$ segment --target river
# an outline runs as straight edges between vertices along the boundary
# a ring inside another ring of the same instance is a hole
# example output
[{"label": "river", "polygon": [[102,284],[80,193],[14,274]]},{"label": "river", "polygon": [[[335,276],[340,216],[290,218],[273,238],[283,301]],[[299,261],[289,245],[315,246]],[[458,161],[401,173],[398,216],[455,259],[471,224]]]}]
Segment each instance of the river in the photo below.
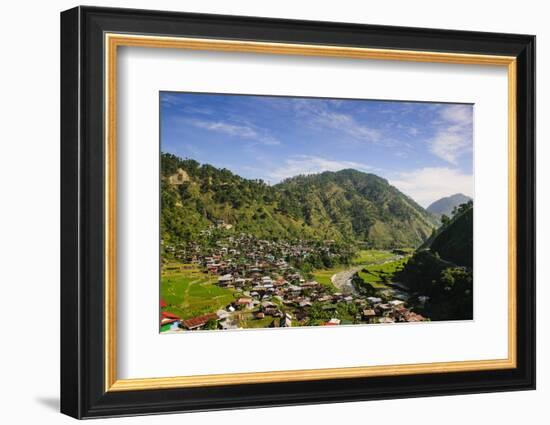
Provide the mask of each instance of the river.
[{"label": "river", "polygon": [[[386,263],[395,261],[403,257],[399,255],[396,257],[375,263],[361,265],[350,268],[334,274],[331,278],[333,284],[341,293],[348,295],[360,295],[352,282],[352,277],[358,272],[364,268],[369,266],[385,264]],[[407,288],[403,285],[396,282],[391,282],[388,286],[396,288],[400,292],[406,294]]]},{"label": "river", "polygon": [[358,295],[357,291],[352,282],[352,278],[354,274],[361,270],[365,266],[357,266],[337,273],[332,276],[331,280],[333,284],[338,290],[344,294],[349,295]]}]

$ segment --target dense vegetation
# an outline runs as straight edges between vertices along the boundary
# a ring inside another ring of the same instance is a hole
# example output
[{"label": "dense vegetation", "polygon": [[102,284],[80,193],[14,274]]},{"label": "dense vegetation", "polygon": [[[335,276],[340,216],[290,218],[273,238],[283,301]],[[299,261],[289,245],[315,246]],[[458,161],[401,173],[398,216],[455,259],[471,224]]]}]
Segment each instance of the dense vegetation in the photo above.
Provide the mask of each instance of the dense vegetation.
[{"label": "dense vegetation", "polygon": [[[221,223],[236,232],[250,233],[259,238],[275,240],[331,240],[344,243],[363,243],[365,247],[384,248],[418,246],[430,235],[436,222],[435,218],[412,200],[378,176],[353,170],[345,170],[291,178],[271,187],[261,180],[244,179],[225,169],[220,169],[188,159],[183,160],[171,154],[163,154],[161,161],[161,197],[162,207],[161,232],[164,242],[175,242],[197,240],[200,231]],[[170,177],[179,174],[183,181],[173,182]]]},{"label": "dense vegetation", "polygon": [[454,208],[452,212],[452,217],[442,216],[442,225],[414,255],[409,259],[402,271],[394,277],[405,283],[410,290],[429,297],[429,302],[418,308],[422,313],[433,320],[456,320],[471,319],[473,314],[473,205],[471,201]]},{"label": "dense vegetation", "polygon": [[[453,207],[449,214],[432,215],[380,177],[351,169],[290,178],[272,187],[261,180],[245,179],[229,171],[188,159],[183,160],[171,154],[163,154],[161,162],[161,226],[163,261],[161,296],[164,311],[185,319],[227,308],[240,298],[261,290],[260,276],[286,280],[285,290],[278,289],[279,295],[270,299],[279,315],[264,314],[261,303],[230,314],[229,326],[246,327],[280,326],[284,312],[293,315],[293,325],[321,325],[338,318],[342,324],[363,323],[381,320],[408,321],[425,320],[463,320],[473,318],[473,204],[471,200]],[[217,279],[227,274],[248,278],[247,286],[221,286]],[[364,317],[364,308],[368,305],[375,309],[376,318]],[[296,295],[291,288],[315,281],[315,289],[305,286]],[[214,329],[221,325],[215,319],[203,325],[205,329]],[[401,299],[406,301],[406,307],[383,306]],[[249,273],[250,266],[262,263],[261,272]],[[258,292],[256,302],[264,302],[264,292]],[[367,303],[366,296],[380,299]],[[216,271],[209,270],[217,260]]]},{"label": "dense vegetation", "polygon": [[455,210],[452,222],[447,222],[446,215],[441,218],[448,224],[443,226],[430,243],[430,249],[442,258],[463,266],[473,267],[473,209],[470,203],[463,204]]}]

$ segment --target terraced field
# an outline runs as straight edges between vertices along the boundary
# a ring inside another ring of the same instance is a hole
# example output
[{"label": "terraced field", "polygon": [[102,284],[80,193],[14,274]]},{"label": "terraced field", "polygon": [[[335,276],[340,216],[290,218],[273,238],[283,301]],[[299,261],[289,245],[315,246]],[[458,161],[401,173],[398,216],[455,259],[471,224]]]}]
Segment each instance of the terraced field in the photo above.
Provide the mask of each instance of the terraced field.
[{"label": "terraced field", "polygon": [[365,282],[377,289],[386,289],[390,287],[386,284],[391,282],[392,276],[398,271],[402,270],[403,266],[408,260],[408,256],[393,261],[389,261],[379,264],[368,265],[358,272],[359,277]]},{"label": "terraced field", "polygon": [[215,283],[217,282],[217,277],[208,275],[195,268],[183,269],[178,268],[178,270],[170,271],[163,273],[161,280],[160,291],[161,299],[168,305],[164,310],[175,314],[184,319],[207,313],[211,313],[226,306],[234,300],[234,295],[233,290],[218,287]]}]

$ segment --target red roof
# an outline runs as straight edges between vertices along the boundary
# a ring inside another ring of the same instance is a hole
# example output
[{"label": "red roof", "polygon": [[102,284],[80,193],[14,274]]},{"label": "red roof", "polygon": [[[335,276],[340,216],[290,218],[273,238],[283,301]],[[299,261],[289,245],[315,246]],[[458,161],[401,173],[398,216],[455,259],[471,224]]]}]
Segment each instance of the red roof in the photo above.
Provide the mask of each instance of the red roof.
[{"label": "red roof", "polygon": [[161,313],[163,318],[166,318],[179,320],[180,318],[180,317],[174,314],[169,312],[164,311]]},{"label": "red roof", "polygon": [[241,298],[239,298],[235,303],[240,305],[244,304],[248,304],[252,302],[252,300],[251,298],[243,297]]},{"label": "red roof", "polygon": [[182,323],[185,327],[189,329],[193,329],[201,326],[205,324],[210,320],[217,320],[218,318],[217,314],[215,313],[210,313],[212,314],[207,314],[195,317],[185,320],[182,321]]}]

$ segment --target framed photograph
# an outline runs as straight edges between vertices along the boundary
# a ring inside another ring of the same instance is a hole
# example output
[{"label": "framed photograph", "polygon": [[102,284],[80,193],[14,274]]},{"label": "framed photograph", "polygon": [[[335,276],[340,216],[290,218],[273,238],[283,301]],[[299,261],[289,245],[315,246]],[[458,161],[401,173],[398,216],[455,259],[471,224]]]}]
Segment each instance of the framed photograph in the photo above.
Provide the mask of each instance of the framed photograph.
[{"label": "framed photograph", "polygon": [[119,9],[79,7],[61,13],[61,161],[62,165],[61,412],[82,418],[533,389],[535,385],[535,112],[535,36]]}]

